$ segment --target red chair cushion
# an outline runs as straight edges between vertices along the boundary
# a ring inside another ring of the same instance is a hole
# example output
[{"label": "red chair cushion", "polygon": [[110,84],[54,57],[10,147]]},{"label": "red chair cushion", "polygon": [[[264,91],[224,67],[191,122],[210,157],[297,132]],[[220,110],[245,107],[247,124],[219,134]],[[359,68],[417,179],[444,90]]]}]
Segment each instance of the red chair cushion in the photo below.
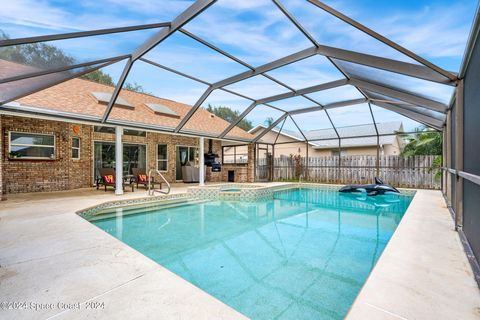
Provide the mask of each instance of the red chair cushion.
[{"label": "red chair cushion", "polygon": [[138,175],[138,181],[141,182],[147,182],[147,176],[143,174],[139,174],[141,175]]},{"label": "red chair cushion", "polygon": [[114,176],[112,175],[106,175],[102,177],[103,181],[108,184],[114,183],[115,181]]}]

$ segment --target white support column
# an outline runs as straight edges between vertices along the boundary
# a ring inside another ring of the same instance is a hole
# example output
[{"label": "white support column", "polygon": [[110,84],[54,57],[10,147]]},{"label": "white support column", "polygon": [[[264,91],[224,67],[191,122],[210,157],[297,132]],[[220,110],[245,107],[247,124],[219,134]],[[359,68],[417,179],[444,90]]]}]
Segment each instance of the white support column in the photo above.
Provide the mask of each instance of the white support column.
[{"label": "white support column", "polygon": [[205,176],[205,172],[204,153],[204,146],[205,144],[204,137],[200,137],[199,140],[199,184],[200,186],[204,186]]},{"label": "white support column", "polygon": [[116,182],[115,194],[118,195],[122,195],[123,193],[123,144],[122,140],[123,132],[123,128],[119,126],[117,126],[115,130],[115,148],[116,170],[116,177],[115,184]]}]

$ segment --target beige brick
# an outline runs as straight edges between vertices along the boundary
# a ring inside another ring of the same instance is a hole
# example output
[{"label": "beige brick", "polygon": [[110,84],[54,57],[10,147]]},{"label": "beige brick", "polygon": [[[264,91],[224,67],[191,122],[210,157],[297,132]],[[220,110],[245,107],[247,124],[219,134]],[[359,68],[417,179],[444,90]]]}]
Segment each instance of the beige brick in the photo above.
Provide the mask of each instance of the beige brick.
[{"label": "beige brick", "polygon": [[[94,141],[115,141],[115,134],[94,132],[93,126],[89,125],[3,115],[0,118],[0,158],[0,194],[11,193],[66,190],[92,186],[93,180],[93,165]],[[55,135],[56,147],[56,159],[50,160],[8,159],[8,131],[14,131],[36,133],[49,133]],[[146,137],[124,135],[122,140],[126,143],[146,144],[147,148],[147,169],[155,169],[157,164],[157,144],[166,144],[168,155],[168,170],[163,174],[169,182],[175,182],[176,162],[176,145],[182,145],[198,147],[199,138],[148,132]],[[222,172],[216,173],[207,168],[206,177],[207,181],[219,182],[227,181],[228,170],[235,170],[236,182],[253,182],[254,177],[253,170],[253,145],[249,145],[249,164],[233,165],[223,165]],[[71,137],[79,137],[81,142],[80,160],[71,159]],[[221,155],[222,151],[221,142],[214,139],[212,148],[214,153]],[[205,152],[208,152],[208,139],[205,139]],[[73,130],[78,127],[78,134]]]}]

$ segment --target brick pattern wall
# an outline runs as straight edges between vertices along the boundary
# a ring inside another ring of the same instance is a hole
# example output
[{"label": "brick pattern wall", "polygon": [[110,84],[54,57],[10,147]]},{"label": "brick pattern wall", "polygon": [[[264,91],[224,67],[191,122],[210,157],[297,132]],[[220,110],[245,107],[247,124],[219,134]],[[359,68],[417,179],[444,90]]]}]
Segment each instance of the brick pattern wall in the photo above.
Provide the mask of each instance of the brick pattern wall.
[{"label": "brick pattern wall", "polygon": [[[210,182],[218,182],[227,181],[223,176],[223,172],[212,172],[210,167],[206,167],[206,180]],[[212,152],[219,155],[220,159],[217,160],[221,162],[222,146],[221,141],[213,140],[212,148]],[[209,148],[208,143],[208,139],[205,139],[205,153],[207,153]]]},{"label": "brick pattern wall", "polygon": [[219,182],[223,182],[228,181],[228,171],[234,171],[234,182],[238,182],[240,183],[247,182],[249,183],[254,182],[254,144],[248,144],[248,160],[247,164],[226,164],[222,165],[222,171],[218,173],[212,173],[216,176],[211,181]]},{"label": "brick pattern wall", "polygon": [[[92,186],[93,180],[93,169],[94,141],[100,141],[115,142],[115,134],[94,132],[93,126],[54,121],[1,115],[0,120],[0,194],[11,193],[66,190]],[[157,168],[157,144],[167,144],[168,168],[164,175],[169,182],[174,182],[176,178],[176,146],[178,145],[198,147],[199,139],[198,138],[147,132],[146,137],[123,135],[123,143],[142,144],[146,145],[147,159],[147,170]],[[9,131],[15,131],[33,133],[49,133],[55,135],[56,151],[55,160],[8,159],[8,152],[9,145],[8,136]],[[253,182],[253,150],[253,145],[249,150],[249,164],[235,166],[236,176],[236,182]],[[211,172],[211,168],[207,168],[206,175],[207,181],[221,182],[227,181],[228,165],[225,165],[220,173]],[[72,137],[79,137],[81,145],[79,161],[71,158]],[[214,140],[212,147],[214,153],[221,155],[222,150],[221,141]],[[208,152],[208,139],[205,139],[205,152]]]},{"label": "brick pattern wall", "polygon": [[[176,182],[176,146],[180,145],[183,146],[199,147],[199,139],[192,137],[169,135],[157,133],[147,132],[146,137],[123,135],[122,141],[125,143],[140,144],[146,145],[147,159],[147,174],[150,169],[156,169],[157,165],[157,144],[167,144],[167,156],[168,160],[167,167],[167,171],[162,173],[169,182]],[[106,141],[115,142],[115,134],[94,132],[93,136],[93,140],[98,141]],[[220,145],[219,149],[221,153],[221,146],[220,142],[214,143],[214,147]],[[208,143],[206,139],[205,151],[208,151]]]},{"label": "brick pattern wall", "polygon": [[[93,172],[93,146],[92,142],[93,126],[66,123],[66,139],[64,138],[62,142],[68,145],[66,152],[65,158],[69,160],[67,162],[69,165],[69,180],[68,189],[73,189],[91,186],[91,176]],[[80,138],[80,159],[72,159],[71,155],[72,141],[72,137]]]},{"label": "brick pattern wall", "polygon": [[[2,146],[2,162],[3,188],[5,193],[11,193],[64,190],[88,186],[92,163],[91,158],[91,127],[86,125],[79,125],[62,122],[9,116],[2,116],[2,128],[1,133],[3,141]],[[9,146],[8,135],[10,131],[33,133],[47,133],[55,135],[55,159],[49,160],[9,159],[8,154]],[[81,144],[81,160],[72,160],[71,155],[71,139],[74,135],[79,137]],[[78,133],[73,132],[75,126]]]},{"label": "brick pattern wall", "polygon": [[247,182],[255,182],[255,145],[253,144],[249,144],[248,147],[248,159],[247,178]]}]

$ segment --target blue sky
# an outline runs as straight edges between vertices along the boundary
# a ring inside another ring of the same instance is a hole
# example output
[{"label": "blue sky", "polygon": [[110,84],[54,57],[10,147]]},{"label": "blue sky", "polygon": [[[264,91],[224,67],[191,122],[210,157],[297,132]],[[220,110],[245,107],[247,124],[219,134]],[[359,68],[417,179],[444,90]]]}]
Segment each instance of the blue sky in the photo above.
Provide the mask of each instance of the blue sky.
[{"label": "blue sky", "polygon": [[[447,1],[443,0],[392,0],[386,1],[364,0],[331,0],[324,2],[429,60],[448,70],[458,72],[477,2],[472,0]],[[190,5],[192,1],[158,0],[95,0],[73,1],[47,0],[17,0],[3,3],[0,15],[0,28],[12,38],[120,26],[169,21]],[[256,66],[312,46],[269,0],[220,0],[185,27],[185,28],[250,64]],[[284,5],[321,44],[412,62],[409,58],[353,28],[303,0],[282,0]],[[175,34],[145,57],[211,82],[248,70],[181,34]],[[148,30],[136,32],[58,42],[53,43],[81,61],[104,58],[129,52],[158,30]],[[134,67],[128,80],[143,85],[145,89],[159,96],[191,104],[203,93],[205,86],[138,62]],[[324,57],[316,56],[269,73],[296,89],[342,78],[341,74]],[[264,77],[257,78],[233,85],[230,89],[259,98],[287,91]],[[401,79],[405,89],[415,90],[422,94],[448,101],[451,89],[411,79]],[[360,107],[335,110],[334,123],[338,126],[371,122],[370,114]],[[249,101],[221,92],[215,92],[205,103],[227,105],[242,112],[249,105]],[[359,94],[347,86],[327,94],[311,95],[322,103],[349,99]],[[257,125],[267,117],[276,115],[274,111],[265,109],[253,113],[247,117]],[[290,109],[308,106],[306,100],[299,99],[272,104]],[[119,63],[105,69],[116,78],[123,65]],[[303,121],[305,128],[313,128],[319,119],[306,117]],[[380,73],[378,77],[388,82],[399,80],[395,75]],[[392,113],[378,114],[378,119],[401,119]],[[407,128],[413,128],[415,123],[401,118]],[[356,114],[352,121],[352,109]]]}]

